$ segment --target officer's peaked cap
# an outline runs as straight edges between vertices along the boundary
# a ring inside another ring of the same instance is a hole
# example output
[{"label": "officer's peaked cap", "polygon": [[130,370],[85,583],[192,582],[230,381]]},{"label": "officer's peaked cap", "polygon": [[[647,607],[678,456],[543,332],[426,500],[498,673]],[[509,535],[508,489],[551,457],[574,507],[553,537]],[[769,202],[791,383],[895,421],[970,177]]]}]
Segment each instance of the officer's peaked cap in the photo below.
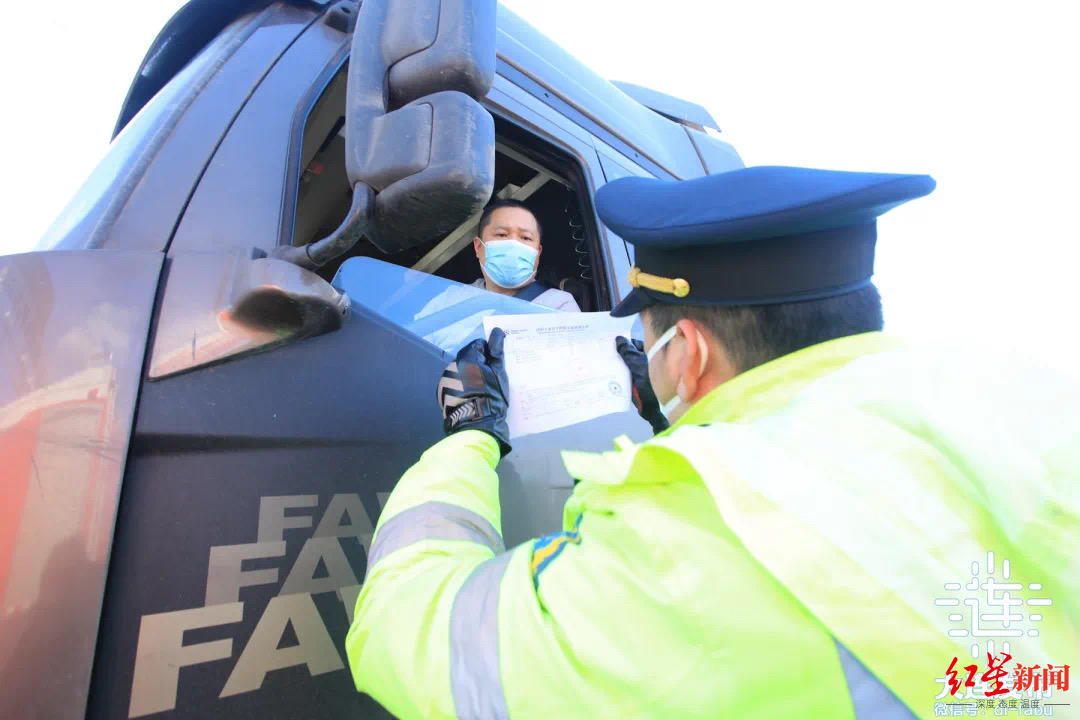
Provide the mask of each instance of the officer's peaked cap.
[{"label": "officer's peaked cap", "polygon": [[596,194],[596,207],[602,222],[634,247],[635,262],[630,274],[631,293],[611,312],[616,316],[628,316],[656,303],[700,305],[759,305],[818,299],[852,292],[866,286],[872,276],[877,217],[902,203],[933,192],[935,181],[928,175],[847,172],[793,167],[756,166],[680,182],[638,177],[621,178],[602,187]]}]

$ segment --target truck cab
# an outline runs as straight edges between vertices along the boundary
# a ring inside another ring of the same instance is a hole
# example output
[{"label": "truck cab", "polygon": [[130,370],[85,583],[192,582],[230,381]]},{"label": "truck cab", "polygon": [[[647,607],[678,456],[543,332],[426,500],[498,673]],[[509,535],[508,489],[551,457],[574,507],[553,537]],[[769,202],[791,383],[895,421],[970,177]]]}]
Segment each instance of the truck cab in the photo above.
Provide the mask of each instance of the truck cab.
[{"label": "truck cab", "polygon": [[[395,480],[443,433],[434,388],[443,368],[489,314],[546,311],[471,285],[481,274],[472,247],[480,208],[494,197],[527,201],[544,227],[540,281],[571,293],[582,311],[606,311],[627,294],[634,250],[598,221],[591,199],[602,184],[630,174],[680,180],[742,167],[704,108],[645,88],[603,80],[503,6],[466,0],[190,1],[160,33],[135,77],[108,153],[32,253],[0,258],[0,604],[0,716],[64,718],[385,717],[387,712],[352,687],[343,648],[375,523]],[[649,437],[649,426],[630,411],[522,438],[499,466],[506,547],[560,528],[562,505],[573,488],[558,451],[608,449],[614,436]],[[445,83],[463,64],[491,68],[487,80]]]}]

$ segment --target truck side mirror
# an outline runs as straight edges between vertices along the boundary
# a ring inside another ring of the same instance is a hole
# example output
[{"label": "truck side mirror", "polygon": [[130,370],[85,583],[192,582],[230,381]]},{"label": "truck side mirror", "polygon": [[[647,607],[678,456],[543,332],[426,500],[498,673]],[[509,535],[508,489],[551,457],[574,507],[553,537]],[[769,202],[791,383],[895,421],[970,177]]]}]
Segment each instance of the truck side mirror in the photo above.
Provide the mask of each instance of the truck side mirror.
[{"label": "truck side mirror", "polygon": [[318,266],[345,252],[363,235],[384,253],[396,253],[448,233],[484,206],[493,191],[495,147],[493,118],[476,100],[487,94],[494,80],[496,0],[365,0],[359,10],[351,48],[346,101],[346,170],[353,187],[353,203],[345,222],[331,236],[303,248],[282,248],[281,256],[305,266]]},{"label": "truck side mirror", "polygon": [[[383,53],[396,59],[389,66],[388,84],[391,107],[397,108],[430,94],[450,90],[460,92],[477,99],[484,97],[490,89],[494,80],[496,59],[496,0],[392,0],[385,4],[389,11],[383,36]],[[354,58],[357,52],[357,39],[354,35],[352,50]]]}]

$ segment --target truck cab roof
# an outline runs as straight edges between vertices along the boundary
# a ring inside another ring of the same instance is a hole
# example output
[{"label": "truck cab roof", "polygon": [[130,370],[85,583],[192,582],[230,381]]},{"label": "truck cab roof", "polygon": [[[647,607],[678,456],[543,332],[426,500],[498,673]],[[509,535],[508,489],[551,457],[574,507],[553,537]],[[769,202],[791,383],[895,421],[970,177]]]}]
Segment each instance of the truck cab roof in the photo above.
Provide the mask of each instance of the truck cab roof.
[{"label": "truck cab roof", "polygon": [[[700,131],[720,128],[705,107],[632,83],[610,82],[597,74],[500,3],[497,18],[497,72],[526,87],[565,114],[591,129],[596,135],[662,176],[680,180],[704,174],[694,142],[687,136],[681,125]],[[155,38],[133,79],[113,132],[115,138],[139,110],[230,23],[271,3],[266,0],[190,0],[182,6]],[[295,0],[298,5],[312,5],[306,0]],[[326,6],[334,4],[326,0],[314,4]],[[338,5],[356,5],[350,0],[346,0]]]}]

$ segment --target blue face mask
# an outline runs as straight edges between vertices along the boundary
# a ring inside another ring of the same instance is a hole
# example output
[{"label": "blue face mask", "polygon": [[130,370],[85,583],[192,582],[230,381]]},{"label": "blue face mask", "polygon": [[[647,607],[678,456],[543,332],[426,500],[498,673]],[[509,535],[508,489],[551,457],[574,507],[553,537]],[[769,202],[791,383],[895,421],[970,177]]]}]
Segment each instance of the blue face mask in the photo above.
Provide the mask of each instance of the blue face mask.
[{"label": "blue face mask", "polygon": [[501,287],[509,289],[517,288],[525,284],[534,272],[538,255],[538,249],[516,240],[493,240],[484,243],[485,255],[483,267],[489,279]]}]

